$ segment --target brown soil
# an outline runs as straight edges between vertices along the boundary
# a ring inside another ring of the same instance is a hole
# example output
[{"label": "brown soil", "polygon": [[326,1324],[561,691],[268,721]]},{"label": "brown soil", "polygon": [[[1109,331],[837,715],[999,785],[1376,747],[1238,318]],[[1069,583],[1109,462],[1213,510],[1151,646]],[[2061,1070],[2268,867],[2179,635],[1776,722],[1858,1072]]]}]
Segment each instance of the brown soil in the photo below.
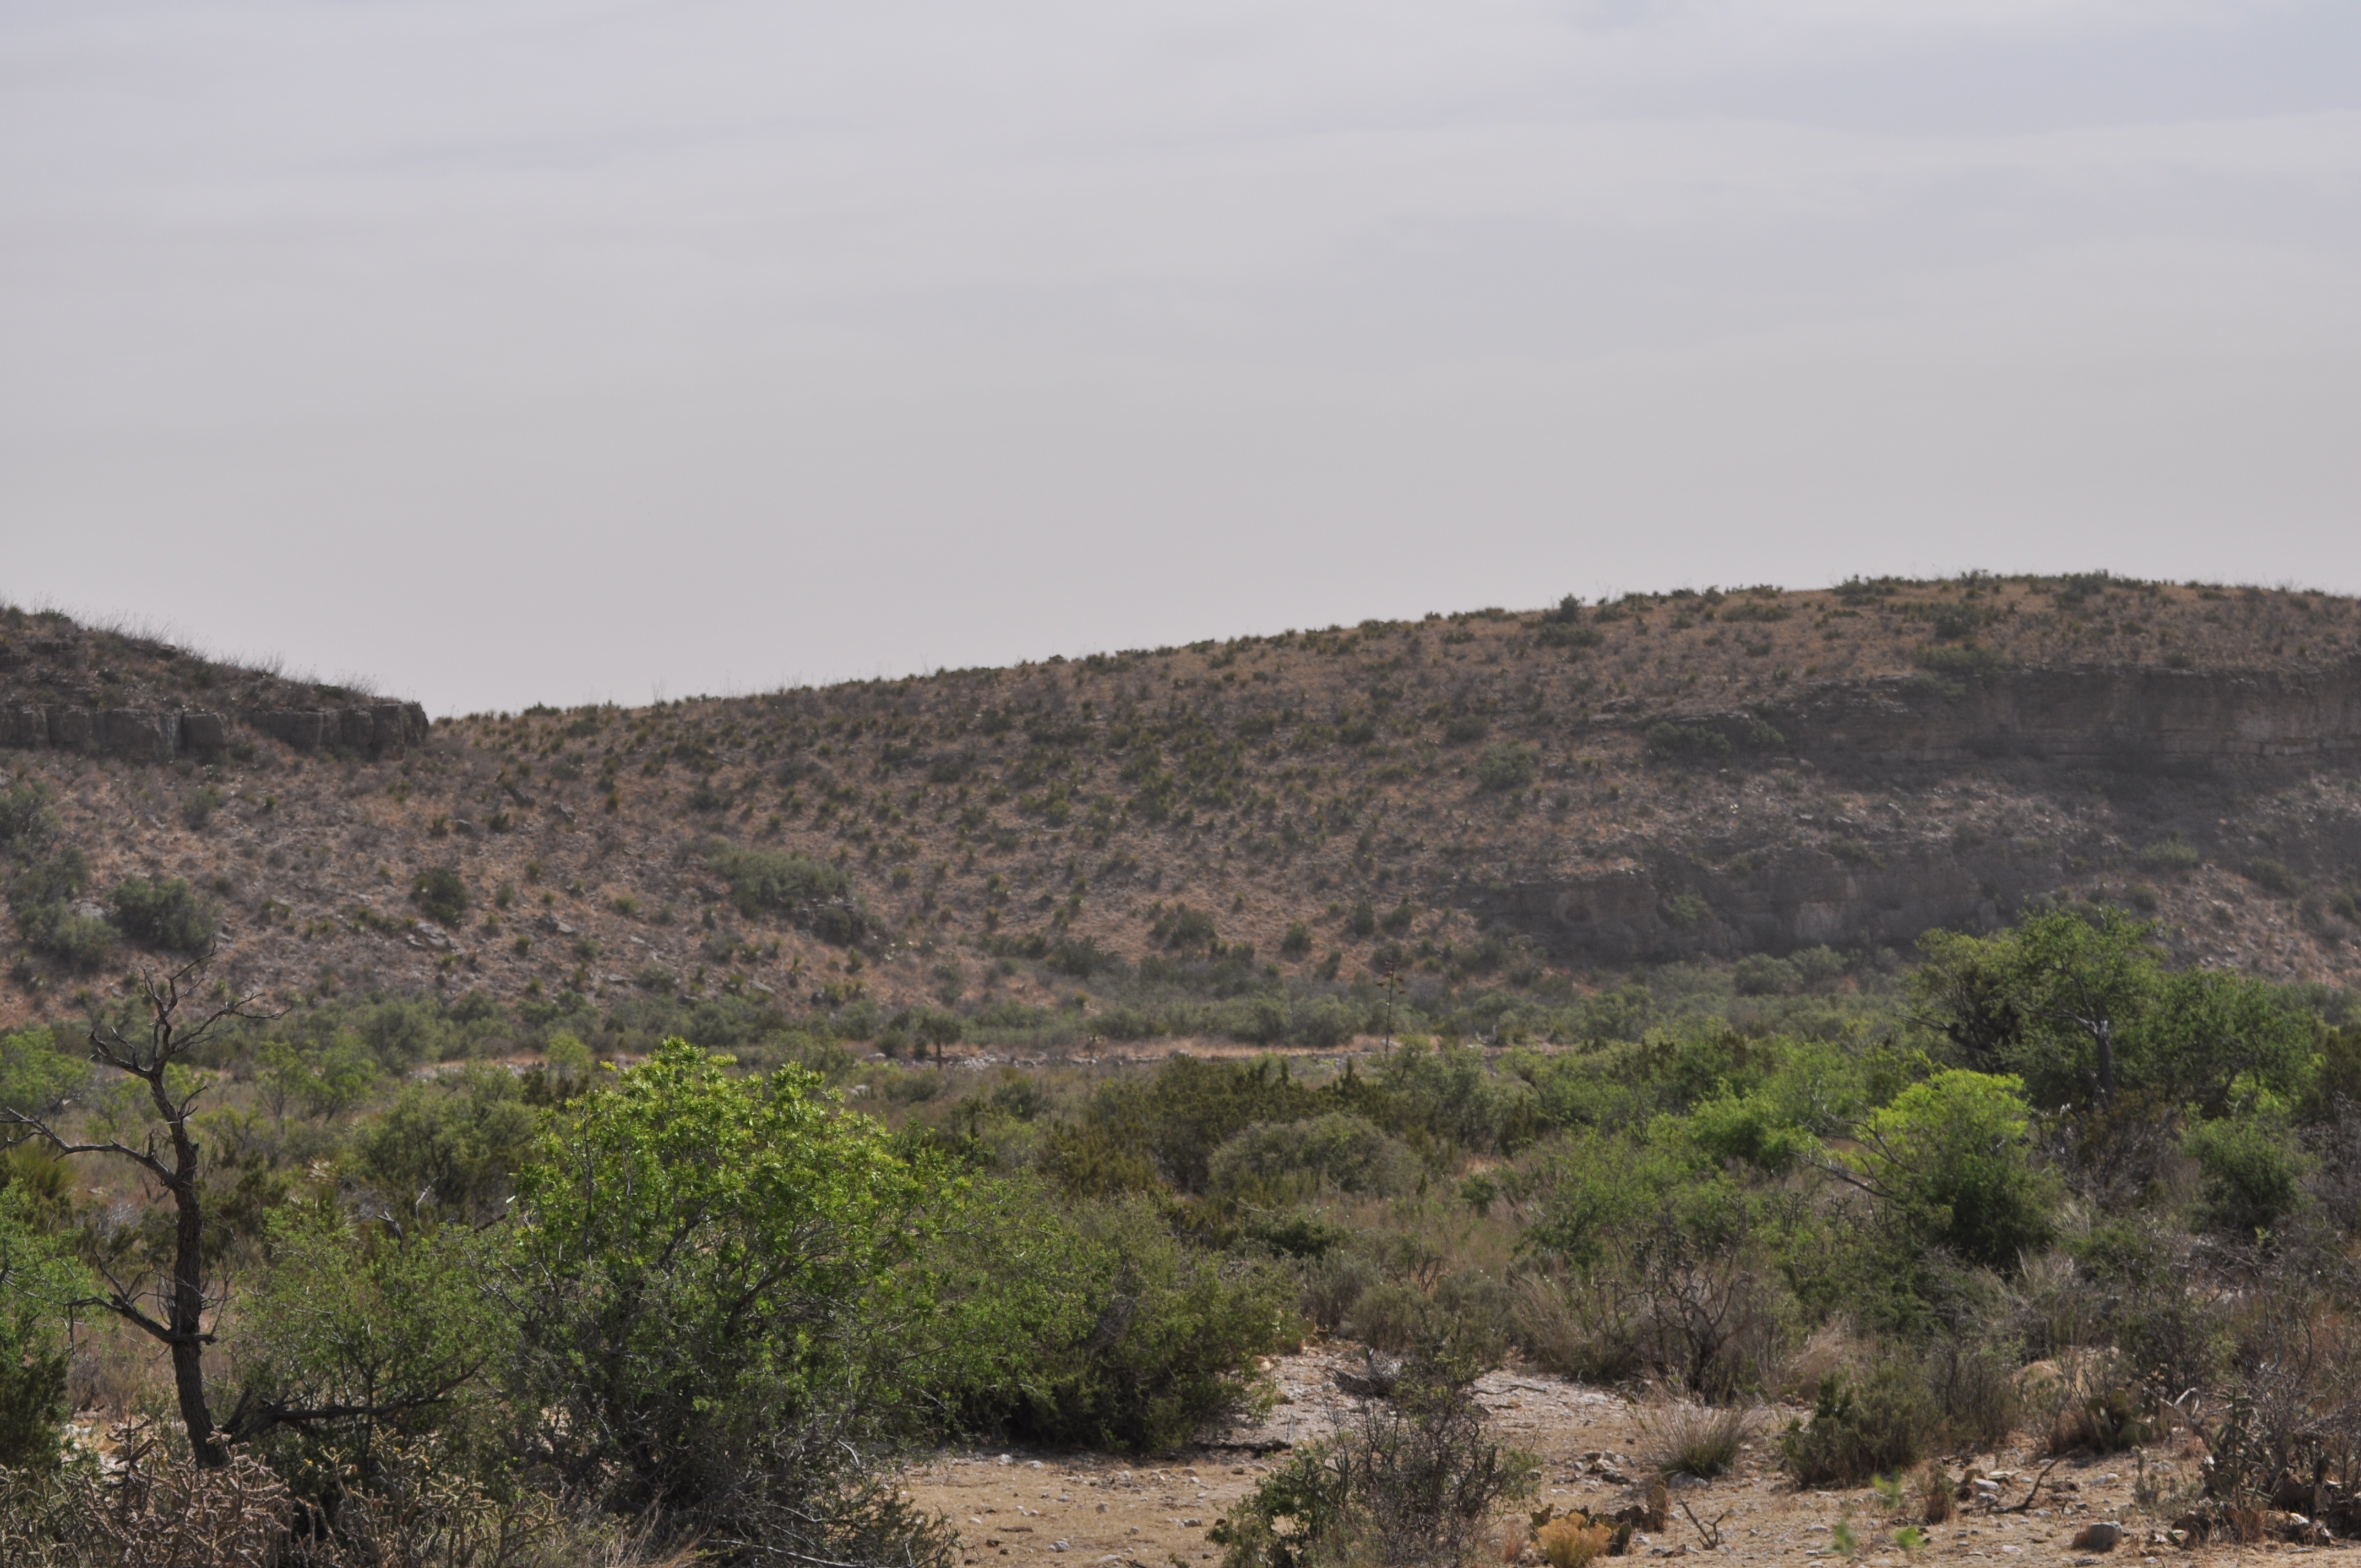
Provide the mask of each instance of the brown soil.
[{"label": "brown soil", "polygon": [[[1735,1471],[1711,1482],[1675,1485],[1666,1527],[1635,1534],[1631,1557],[1707,1555],[1724,1562],[1773,1563],[1846,1560],[1831,1541],[1840,1520],[1853,1531],[1861,1562],[1882,1568],[1924,1561],[2037,1564],[2163,1560],[2233,1563],[2263,1553],[2298,1555],[2312,1549],[2277,1546],[2184,1549],[2151,1538],[2169,1529],[2171,1505],[2144,1509],[2135,1503],[2136,1455],[2070,1458],[2057,1464],[2031,1509],[2012,1513],[2048,1460],[2022,1448],[1947,1460],[1955,1479],[1972,1467],[1995,1480],[1990,1500],[1962,1505],[1957,1517],[1931,1527],[1886,1505],[1873,1489],[1806,1492],[1788,1482],[1775,1462],[1775,1433],[1807,1409],[1766,1407]],[[1246,1497],[1289,1442],[1309,1441],[1329,1431],[1343,1402],[1331,1376],[1356,1357],[1345,1347],[1314,1346],[1272,1365],[1283,1398],[1260,1426],[1238,1429],[1178,1456],[1135,1462],[1094,1454],[1020,1451],[945,1453],[911,1470],[906,1484],[917,1501],[953,1521],[967,1564],[1192,1564],[1219,1560],[1205,1533],[1224,1511]],[[1648,1425],[1661,1422],[1666,1409],[1526,1369],[1488,1374],[1477,1387],[1499,1435],[1544,1462],[1540,1493],[1529,1507],[1608,1514],[1646,1500]],[[2169,1496],[2194,1484],[2195,1460],[2156,1451],[2147,1454],[2147,1475]],[[2078,1530],[2098,1520],[2121,1523],[2124,1541],[2105,1555],[2070,1545]],[[1507,1561],[1531,1534],[1523,1509],[1505,1518],[1496,1538]],[[1916,1522],[1928,1539],[1911,1551],[1894,1544],[1897,1531]]]}]

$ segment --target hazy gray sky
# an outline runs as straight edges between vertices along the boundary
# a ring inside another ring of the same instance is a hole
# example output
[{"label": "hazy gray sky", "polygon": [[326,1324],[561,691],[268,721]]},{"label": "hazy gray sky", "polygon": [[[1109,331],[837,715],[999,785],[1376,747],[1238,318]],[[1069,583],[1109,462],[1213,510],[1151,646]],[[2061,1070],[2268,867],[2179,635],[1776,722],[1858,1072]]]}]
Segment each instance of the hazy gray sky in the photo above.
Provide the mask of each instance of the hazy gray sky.
[{"label": "hazy gray sky", "polygon": [[1967,569],[2084,569],[2361,587],[2361,6],[2351,0],[906,0],[560,4],[555,0],[11,0],[0,9],[0,596],[158,620],[219,651],[273,650],[328,675],[362,671],[441,711],[776,685],[1620,589]]}]

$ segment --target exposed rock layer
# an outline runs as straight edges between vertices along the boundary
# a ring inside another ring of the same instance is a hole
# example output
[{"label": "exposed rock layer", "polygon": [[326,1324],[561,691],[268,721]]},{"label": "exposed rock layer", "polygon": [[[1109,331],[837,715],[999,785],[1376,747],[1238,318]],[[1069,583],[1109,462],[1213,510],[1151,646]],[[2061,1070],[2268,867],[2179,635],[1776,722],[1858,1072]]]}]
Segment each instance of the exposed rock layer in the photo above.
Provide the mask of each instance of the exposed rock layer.
[{"label": "exposed rock layer", "polygon": [[373,758],[395,756],[426,738],[429,719],[416,703],[378,703],[366,706],[310,709],[259,709],[231,714],[137,708],[97,708],[61,704],[0,705],[0,747],[55,750],[115,756],[136,761],[169,762],[181,755],[208,756],[233,745],[239,727],[305,752],[326,749]]}]

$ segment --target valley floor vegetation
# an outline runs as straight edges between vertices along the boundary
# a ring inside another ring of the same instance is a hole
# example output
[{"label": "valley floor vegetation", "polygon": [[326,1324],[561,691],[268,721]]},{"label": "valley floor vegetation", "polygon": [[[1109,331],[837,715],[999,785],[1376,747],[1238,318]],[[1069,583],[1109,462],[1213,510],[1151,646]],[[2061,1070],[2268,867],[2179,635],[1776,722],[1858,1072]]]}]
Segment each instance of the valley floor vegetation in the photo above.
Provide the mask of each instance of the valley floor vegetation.
[{"label": "valley floor vegetation", "polygon": [[[1279,1463],[1214,1533],[1232,1568],[1463,1561],[1530,1488],[1530,1463],[1488,1438],[1468,1383],[1505,1361],[1686,1401],[1657,1466],[1702,1474],[1726,1464],[1761,1401],[1809,1407],[1771,1438],[1799,1486],[1891,1485],[2016,1433],[2057,1453],[2196,1441],[2211,1457],[2182,1528],[2235,1534],[2270,1509],[2361,1535],[2361,1036],[2338,996],[2168,963],[2147,927],[2104,909],[2049,909],[1992,937],[1933,933],[1907,964],[1818,953],[1648,974],[1476,1035],[1386,992],[1302,1003],[1387,1010],[1388,1045],[1348,1050],[1359,1016],[1289,1051],[1117,1064],[1039,1021],[819,1008],[793,1016],[744,996],[582,1003],[354,995],[267,1017],[194,962],[126,988],[91,1014],[0,1038],[0,1559],[49,1563],[629,1563],[954,1564],[963,1545],[895,1485],[910,1453],[979,1440],[1131,1453],[1169,1453],[1264,1399],[1257,1361],[1316,1335],[1367,1345],[1378,1396],[1339,1436]],[[1532,1550],[1566,1564],[1628,1544],[1631,1529],[1584,1517],[1538,1525]],[[1207,966],[1221,960],[1176,919],[1170,950]]]}]

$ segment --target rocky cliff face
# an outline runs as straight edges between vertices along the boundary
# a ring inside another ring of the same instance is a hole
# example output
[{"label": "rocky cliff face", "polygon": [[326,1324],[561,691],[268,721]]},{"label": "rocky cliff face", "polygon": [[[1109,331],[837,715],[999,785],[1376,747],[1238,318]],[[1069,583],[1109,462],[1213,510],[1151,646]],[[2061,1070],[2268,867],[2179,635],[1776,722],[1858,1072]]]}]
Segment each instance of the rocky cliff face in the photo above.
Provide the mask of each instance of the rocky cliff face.
[{"label": "rocky cliff face", "polygon": [[325,750],[376,760],[397,757],[426,738],[430,724],[422,706],[412,703],[376,703],[364,706],[316,708],[265,708],[229,713],[148,708],[91,707],[74,704],[0,704],[0,747],[22,750],[48,750],[115,757],[137,762],[169,762],[185,754],[208,761],[238,743],[240,729],[280,742],[302,753]]},{"label": "rocky cliff face", "polygon": [[2361,757],[2361,659],[2351,659],[2320,671],[2227,673],[2151,667],[2036,668],[1953,679],[1934,675],[1893,677],[1855,684],[1829,683],[1765,712],[1802,756],[1846,766],[1943,765],[2008,757],[2035,758],[2067,764],[2220,773],[2275,763],[2349,762]]},{"label": "rocky cliff face", "polygon": [[[1776,746],[1835,781],[1856,787],[1905,784],[1913,794],[1941,793],[1946,781],[1993,775],[2036,793],[2139,796],[2153,833],[2181,835],[2235,866],[2262,860],[2285,871],[2287,883],[2339,883],[2361,869],[2361,826],[2347,813],[2308,813],[2259,837],[2232,817],[2253,791],[2319,773],[2348,775],[2361,758],[2361,659],[2317,672],[2228,673],[2123,667],[2026,669],[1958,679],[1905,676],[1815,685],[1794,698],[1743,713],[1675,713],[1656,721],[1714,729],[1742,748]],[[1786,950],[1810,946],[1902,948],[1933,927],[1991,928],[2011,918],[2023,901],[2094,870],[2137,869],[2118,821],[2086,821],[2062,834],[1928,836],[1888,812],[1829,824],[1806,812],[1741,849],[1733,841],[1642,846],[1619,865],[1511,875],[1477,896],[1489,916],[1532,931],[1567,956],[1611,963]]]}]

